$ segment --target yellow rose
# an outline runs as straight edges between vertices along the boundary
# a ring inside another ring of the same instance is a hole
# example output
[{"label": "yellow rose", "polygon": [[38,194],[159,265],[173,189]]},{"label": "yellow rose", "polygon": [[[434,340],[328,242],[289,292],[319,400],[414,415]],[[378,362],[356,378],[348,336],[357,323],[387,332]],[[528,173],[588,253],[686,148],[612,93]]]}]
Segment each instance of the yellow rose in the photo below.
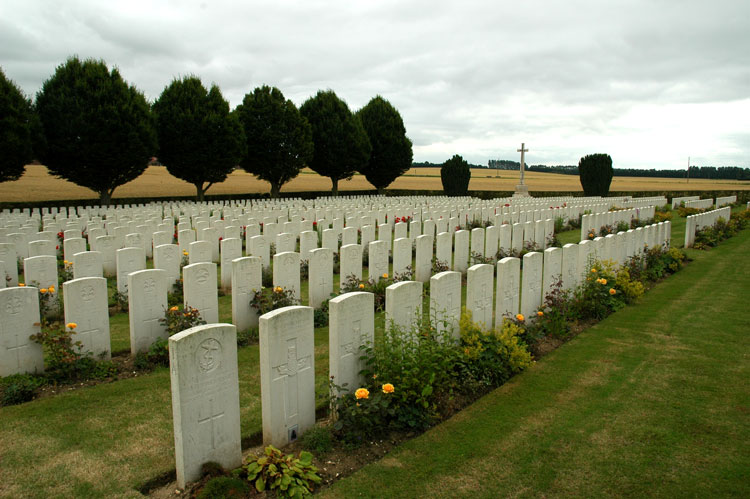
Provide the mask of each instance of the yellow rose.
[{"label": "yellow rose", "polygon": [[592,268],[591,271],[592,273],[596,273],[597,272],[596,268]]},{"label": "yellow rose", "polygon": [[366,286],[362,283],[359,284],[359,289],[364,289],[365,287]]},{"label": "yellow rose", "polygon": [[393,385],[389,383],[387,383],[382,385],[382,389],[383,393],[389,394],[394,392],[395,389]]},{"label": "yellow rose", "polygon": [[544,315],[543,310],[542,312],[541,310],[537,312],[537,316],[540,317],[542,317]]},{"label": "yellow rose", "polygon": [[69,329],[75,329],[77,326],[77,324],[73,322],[69,322],[71,323],[67,323],[66,326]]},{"label": "yellow rose", "polygon": [[355,391],[355,397],[358,399],[365,399],[369,398],[369,391],[365,388],[360,388]]},{"label": "yellow rose", "polygon": [[39,291],[40,293],[45,294],[49,291],[48,290],[47,288],[41,288]]},{"label": "yellow rose", "polygon": [[25,287],[25,284],[23,283],[19,283],[18,286],[21,287]]},{"label": "yellow rose", "polygon": [[607,283],[607,280],[603,278],[601,280],[601,284],[604,285],[608,284]]},{"label": "yellow rose", "polygon": [[48,289],[49,293],[53,293],[55,292],[55,288],[54,286],[50,286]]},{"label": "yellow rose", "polygon": [[519,313],[519,314],[516,315],[516,319],[519,321],[524,321],[525,319],[523,315]]},{"label": "yellow rose", "polygon": [[614,295],[616,294],[616,290],[614,288],[610,288],[609,293],[610,295]]},{"label": "yellow rose", "polygon": [[170,312],[174,312],[178,310],[178,306],[174,306],[169,309]]},{"label": "yellow rose", "polygon": [[382,276],[383,279],[388,278],[388,273],[384,273]]}]

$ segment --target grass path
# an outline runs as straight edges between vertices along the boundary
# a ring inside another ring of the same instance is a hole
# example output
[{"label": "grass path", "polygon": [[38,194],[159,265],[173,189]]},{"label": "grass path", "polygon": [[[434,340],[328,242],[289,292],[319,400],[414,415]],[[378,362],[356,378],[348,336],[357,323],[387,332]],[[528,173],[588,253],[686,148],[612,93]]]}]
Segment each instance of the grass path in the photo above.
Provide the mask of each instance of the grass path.
[{"label": "grass path", "polygon": [[750,388],[750,321],[746,307],[750,284],[750,231],[746,231],[709,252],[690,252],[696,261],[646,294],[638,304],[620,311],[546,357],[529,370],[438,427],[405,444],[384,459],[365,468],[324,493],[329,497],[662,496],[674,497],[750,497]]}]

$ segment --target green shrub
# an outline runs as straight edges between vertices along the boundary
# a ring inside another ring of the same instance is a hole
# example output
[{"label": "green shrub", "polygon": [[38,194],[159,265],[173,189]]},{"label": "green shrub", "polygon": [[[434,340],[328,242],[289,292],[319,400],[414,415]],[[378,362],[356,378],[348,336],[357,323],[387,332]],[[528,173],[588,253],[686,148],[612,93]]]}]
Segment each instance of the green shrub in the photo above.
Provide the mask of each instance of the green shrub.
[{"label": "green shrub", "polygon": [[451,159],[447,160],[441,167],[441,177],[444,193],[449,196],[463,196],[467,195],[471,173],[469,165],[460,155],[454,155]]},{"label": "green shrub", "polygon": [[595,261],[589,267],[585,278],[580,286],[574,292],[573,313],[583,319],[593,319],[600,320],[625,306],[625,300],[615,287],[616,277],[613,264]]},{"label": "green shrub", "polygon": [[300,440],[303,448],[319,456],[325,455],[327,453],[333,448],[334,439],[331,427],[327,426],[315,425],[304,433]]},{"label": "green shrub", "polygon": [[612,158],[607,154],[591,154],[581,158],[578,165],[580,182],[584,191],[584,196],[607,196],[613,176]]},{"label": "green shrub", "polygon": [[245,330],[239,331],[238,329],[237,336],[237,345],[240,347],[246,346],[257,343],[259,338],[259,331],[257,327],[253,328],[249,328]]},{"label": "green shrub", "polygon": [[216,477],[209,480],[197,496],[198,499],[219,499],[236,497],[239,498],[248,496],[250,492],[250,488],[246,482],[238,478],[230,477]]},{"label": "green shrub", "polygon": [[198,310],[189,306],[183,309],[178,306],[173,306],[166,310],[163,318],[159,319],[159,322],[166,327],[168,336],[170,336],[199,325],[203,325],[207,323],[202,318]]},{"label": "green shrub", "polygon": [[168,307],[180,306],[184,303],[183,284],[182,279],[178,279],[173,283],[171,291],[169,291],[167,295],[167,299]]},{"label": "green shrub", "polygon": [[532,363],[531,355],[520,338],[524,331],[519,325],[511,320],[504,320],[500,329],[491,329],[487,330],[472,321],[470,313],[466,312],[461,315],[460,323],[461,345],[463,357],[461,361],[467,372],[476,382],[489,388],[493,388],[501,385],[514,375],[529,367]]},{"label": "green shrub", "polygon": [[0,379],[0,406],[6,406],[18,404],[33,400],[36,396],[38,388],[44,384],[43,378],[28,374],[14,374]]},{"label": "green shrub", "polygon": [[303,497],[311,495],[314,485],[321,482],[317,467],[312,464],[313,454],[303,450],[296,459],[292,454],[284,454],[273,446],[267,446],[265,450],[265,455],[249,462],[245,467],[247,474],[247,480],[255,485],[256,490],[260,492],[267,490],[274,491],[279,495],[287,497]]},{"label": "green shrub", "polygon": [[280,286],[272,288],[263,288],[255,292],[249,303],[250,306],[258,311],[259,315],[262,315],[276,309],[299,304],[299,300],[294,297],[294,291],[291,289],[286,289]]}]

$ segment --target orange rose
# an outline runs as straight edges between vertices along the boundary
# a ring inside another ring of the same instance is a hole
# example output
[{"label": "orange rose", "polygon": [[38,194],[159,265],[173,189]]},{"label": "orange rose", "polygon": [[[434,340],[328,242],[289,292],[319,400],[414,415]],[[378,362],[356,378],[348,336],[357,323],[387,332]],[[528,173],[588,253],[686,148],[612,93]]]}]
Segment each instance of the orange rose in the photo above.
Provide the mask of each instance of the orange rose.
[{"label": "orange rose", "polygon": [[369,391],[365,388],[360,388],[355,391],[355,397],[358,399],[365,399],[369,398]]},{"label": "orange rose", "polygon": [[542,317],[544,315],[543,310],[542,312],[541,310],[537,312],[537,316],[540,317]]},{"label": "orange rose", "polygon": [[519,321],[524,321],[525,319],[523,315],[519,313],[519,314],[516,315],[516,319]]},{"label": "orange rose", "polygon": [[611,295],[615,295],[617,291],[613,288],[610,288],[609,293]]},{"label": "orange rose", "polygon": [[389,383],[387,383],[382,385],[382,389],[383,393],[389,394],[394,392],[395,389],[393,385]]}]

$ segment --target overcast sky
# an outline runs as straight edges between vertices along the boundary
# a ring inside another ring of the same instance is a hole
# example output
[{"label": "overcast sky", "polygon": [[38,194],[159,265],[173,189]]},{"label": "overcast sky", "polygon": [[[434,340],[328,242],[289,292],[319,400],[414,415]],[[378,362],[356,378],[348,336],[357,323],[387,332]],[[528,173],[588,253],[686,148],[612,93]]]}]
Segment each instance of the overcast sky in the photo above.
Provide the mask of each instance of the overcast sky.
[{"label": "overcast sky", "polygon": [[399,109],[414,147],[414,161],[442,162],[457,153],[473,163],[486,164],[489,159],[518,159],[521,141],[527,143],[527,163],[576,164],[583,154],[609,152],[616,167],[685,168],[690,155],[692,165],[733,165],[750,167],[750,0],[545,0],[485,1],[332,0],[206,1],[0,0],[0,67],[31,97],[68,56],[102,59],[153,101],[173,78],[195,73],[206,85],[217,83],[233,109],[253,88],[265,84],[276,86],[298,106],[320,89],[333,89],[355,112],[378,93]]}]

